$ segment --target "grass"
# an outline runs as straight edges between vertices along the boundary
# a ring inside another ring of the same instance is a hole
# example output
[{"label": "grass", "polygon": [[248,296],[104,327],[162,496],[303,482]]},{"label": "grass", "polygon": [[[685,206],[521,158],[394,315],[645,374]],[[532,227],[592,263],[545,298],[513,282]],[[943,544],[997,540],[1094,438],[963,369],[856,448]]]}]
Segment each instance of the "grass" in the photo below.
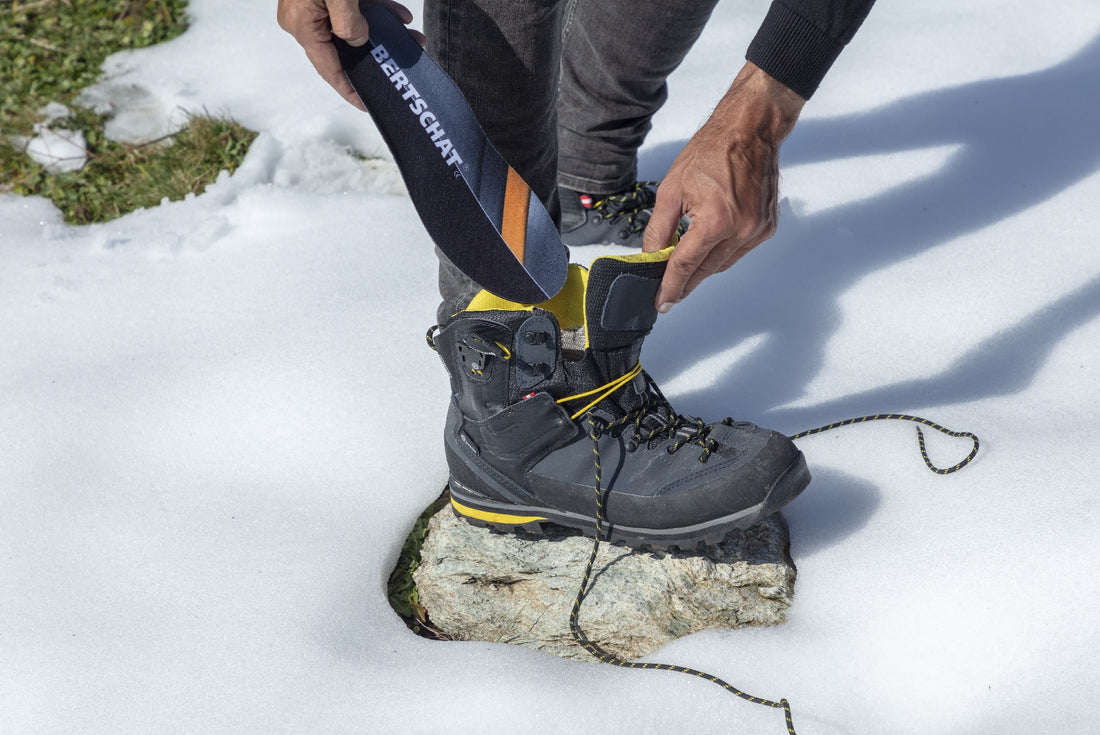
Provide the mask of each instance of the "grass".
[{"label": "grass", "polygon": [[388,580],[388,598],[391,606],[413,632],[432,639],[447,639],[446,635],[434,629],[428,619],[427,612],[419,602],[417,589],[412,575],[420,565],[422,544],[428,533],[428,524],[432,516],[449,502],[449,497],[445,492],[423,511],[414,524],[413,528],[405,540],[396,565]]},{"label": "grass", "polygon": [[[120,50],[144,47],[176,37],[186,29],[185,0],[0,0],[0,192],[44,196],[53,200],[70,224],[83,224],[106,221],[139,208],[201,192],[223,169],[232,173],[239,165],[256,134],[229,120],[194,115],[181,131],[167,139],[144,145],[126,145],[107,140],[102,133],[106,117],[72,104],[81,90],[99,79],[101,65],[108,55]],[[41,110],[48,102],[58,102],[72,109],[72,115],[49,124],[56,129],[78,130],[84,135],[89,159],[79,171],[53,174],[24,154],[24,141],[35,134],[34,125],[43,121]]]}]

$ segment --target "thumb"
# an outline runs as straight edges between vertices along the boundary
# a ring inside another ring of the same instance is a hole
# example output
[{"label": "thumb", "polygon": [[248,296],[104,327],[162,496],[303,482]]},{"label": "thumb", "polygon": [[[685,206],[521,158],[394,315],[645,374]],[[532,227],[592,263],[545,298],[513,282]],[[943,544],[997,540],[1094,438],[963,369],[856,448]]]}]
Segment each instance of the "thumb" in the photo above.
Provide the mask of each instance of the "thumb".
[{"label": "thumb", "polygon": [[643,234],[643,251],[652,252],[664,249],[673,243],[674,237],[681,218],[681,201],[677,195],[668,195],[666,190],[659,187],[653,210]]}]

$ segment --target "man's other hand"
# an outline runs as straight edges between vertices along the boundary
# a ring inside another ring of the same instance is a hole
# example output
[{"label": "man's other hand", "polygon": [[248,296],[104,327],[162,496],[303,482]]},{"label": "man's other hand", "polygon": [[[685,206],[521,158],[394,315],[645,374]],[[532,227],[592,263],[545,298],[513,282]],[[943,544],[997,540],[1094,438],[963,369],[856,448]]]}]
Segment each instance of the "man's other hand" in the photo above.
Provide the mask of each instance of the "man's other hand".
[{"label": "man's other hand", "polygon": [[[293,36],[303,48],[308,58],[322,78],[350,103],[361,109],[365,107],[344,74],[332,38],[333,34],[353,46],[361,46],[367,43],[369,35],[369,25],[360,12],[358,0],[278,0],[277,17],[279,26]],[[412,22],[412,13],[408,8],[392,0],[376,0],[376,4],[386,7],[406,24]],[[414,32],[419,42],[423,43],[423,35]]]},{"label": "man's other hand", "polygon": [[656,251],[669,245],[682,215],[690,217],[690,225],[671,256],[655,301],[662,314],[691,293],[706,276],[728,269],[754,247],[774,235],[777,222],[779,145],[795,125],[805,100],[752,64],[747,62],[710,117],[687,144],[658,188],[655,206],[644,235],[643,251]]}]

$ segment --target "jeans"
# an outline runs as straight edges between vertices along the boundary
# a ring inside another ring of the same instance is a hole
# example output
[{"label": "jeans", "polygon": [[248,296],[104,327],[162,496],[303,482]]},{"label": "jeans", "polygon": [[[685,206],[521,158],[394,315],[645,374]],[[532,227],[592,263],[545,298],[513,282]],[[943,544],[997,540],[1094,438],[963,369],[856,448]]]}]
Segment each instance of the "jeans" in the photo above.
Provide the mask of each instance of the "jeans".
[{"label": "jeans", "polygon": [[[424,0],[424,23],[429,51],[460,87],[493,145],[541,199],[556,222],[560,218],[557,185],[594,194],[611,194],[626,188],[637,179],[637,152],[651,126],[651,118],[667,98],[666,77],[678,66],[702,30],[718,0]],[[462,309],[480,289],[440,255],[440,322]]]}]

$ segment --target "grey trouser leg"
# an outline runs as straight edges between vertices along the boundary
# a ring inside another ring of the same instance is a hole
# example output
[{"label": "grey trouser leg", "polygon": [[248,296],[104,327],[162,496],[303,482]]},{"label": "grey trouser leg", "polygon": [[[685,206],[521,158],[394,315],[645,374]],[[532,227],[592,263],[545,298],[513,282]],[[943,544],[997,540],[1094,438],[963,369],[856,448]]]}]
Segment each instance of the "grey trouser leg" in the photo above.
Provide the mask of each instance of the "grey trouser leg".
[{"label": "grey trouser leg", "polygon": [[[667,98],[666,78],[681,62],[707,22],[718,0],[568,0],[563,26],[562,70],[558,106],[559,185],[593,194],[618,193],[637,180],[637,152],[651,127],[651,119]],[[714,60],[725,65],[726,58]]]},{"label": "grey trouser leg", "polygon": [[[560,217],[556,183],[592,193],[613,193],[629,186],[636,178],[636,152],[650,128],[650,119],[667,97],[665,78],[677,66],[701,31],[718,0],[424,0],[424,23],[429,51],[462,90],[494,146],[542,200],[556,222]],[[481,288],[440,256],[439,285],[442,301],[436,316],[442,322],[463,308]]]},{"label": "grey trouser leg", "polygon": [[[466,97],[491,142],[545,204],[556,222],[560,217],[556,188],[557,155],[556,114],[555,107],[560,67],[562,0],[426,0],[424,6],[425,33],[429,40],[428,51],[453,78]],[[480,288],[440,255],[439,289],[443,300],[436,315],[441,322],[466,306]]]}]

